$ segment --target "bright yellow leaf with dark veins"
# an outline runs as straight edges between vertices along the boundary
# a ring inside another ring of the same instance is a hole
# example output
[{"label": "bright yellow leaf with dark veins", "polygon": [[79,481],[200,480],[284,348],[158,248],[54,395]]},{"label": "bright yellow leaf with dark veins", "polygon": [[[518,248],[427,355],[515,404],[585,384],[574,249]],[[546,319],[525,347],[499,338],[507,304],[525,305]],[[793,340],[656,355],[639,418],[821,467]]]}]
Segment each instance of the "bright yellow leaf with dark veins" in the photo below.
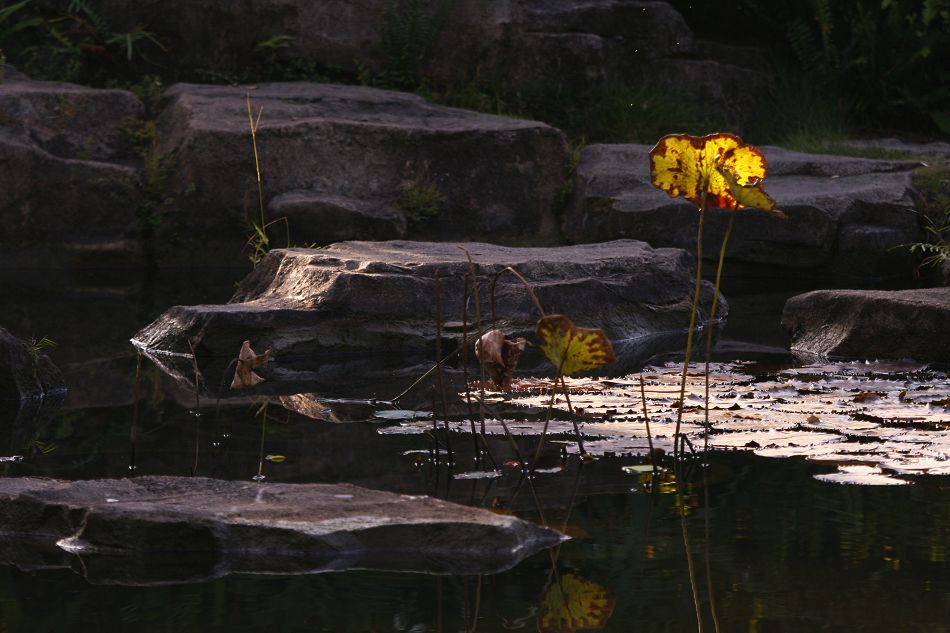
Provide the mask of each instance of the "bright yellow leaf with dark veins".
[{"label": "bright yellow leaf with dark veins", "polygon": [[539,633],[572,633],[583,630],[599,630],[603,629],[614,610],[615,600],[604,587],[590,580],[569,573],[561,575],[558,582],[552,582],[546,591],[541,602],[538,623]]},{"label": "bright yellow leaf with dark veins", "polygon": [[756,183],[767,176],[765,158],[757,148],[746,144],[737,136],[725,132],[699,137],[683,134],[664,136],[650,152],[652,183],[673,197],[683,197],[699,207],[703,206],[703,192],[706,192],[706,207],[736,208],[738,204],[720,170],[728,170],[735,174],[738,184],[744,186]]},{"label": "bright yellow leaf with dark veins", "polygon": [[596,368],[613,361],[614,357],[611,343],[600,329],[578,328],[566,316],[554,314],[546,316],[539,320],[536,329],[542,351],[555,368],[565,375],[569,375]]},{"label": "bright yellow leaf with dark veins", "polygon": [[722,169],[721,174],[724,178],[731,194],[736,202],[736,208],[753,208],[767,212],[778,218],[787,219],[786,214],[776,208],[776,203],[761,187],[758,181],[745,185],[738,184],[738,178],[733,172],[727,169]]}]

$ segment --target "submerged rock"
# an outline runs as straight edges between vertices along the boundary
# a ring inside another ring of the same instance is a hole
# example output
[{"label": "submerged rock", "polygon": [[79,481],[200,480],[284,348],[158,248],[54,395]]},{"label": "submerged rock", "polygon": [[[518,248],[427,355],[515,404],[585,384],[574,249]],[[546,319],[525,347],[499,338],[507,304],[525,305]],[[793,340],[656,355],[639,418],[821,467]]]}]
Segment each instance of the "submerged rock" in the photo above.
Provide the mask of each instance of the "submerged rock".
[{"label": "submerged rock", "polygon": [[[564,537],[558,532],[513,517],[425,497],[401,495],[344,484],[289,484],[225,481],[205,478],[145,477],[119,480],[66,481],[26,478],[0,479],[0,529],[6,542],[29,541],[38,552],[61,548],[82,558],[62,556],[62,566],[74,565],[92,582],[130,585],[201,581],[234,573],[295,574],[363,568],[434,573],[478,574],[502,571],[545,548],[557,545]],[[21,552],[17,564],[26,565]]]},{"label": "submerged rock", "polygon": [[[681,349],[685,342],[694,277],[691,256],[677,249],[654,249],[641,242],[623,240],[608,243],[548,248],[511,248],[479,243],[345,242],[321,250],[293,249],[272,251],[241,284],[229,305],[174,306],[134,337],[133,342],[187,385],[194,382],[189,341],[195,346],[206,390],[213,391],[229,377],[243,340],[249,340],[255,349],[271,349],[273,358],[265,376],[276,380],[334,382],[365,381],[368,375],[411,369],[435,358],[434,274],[441,276],[441,313],[445,324],[443,354],[455,348],[462,340],[464,278],[470,270],[462,247],[468,250],[479,270],[480,315],[485,329],[492,320],[490,287],[493,276],[509,265],[522,274],[535,289],[545,312],[567,314],[580,327],[601,327],[612,341],[618,361],[604,370],[614,372],[637,366],[656,353]],[[512,335],[532,339],[539,315],[523,285],[510,272],[497,278],[496,299],[498,326]],[[474,345],[476,306],[470,299],[467,306],[469,344]],[[540,352],[527,350],[521,366],[544,366]],[[704,307],[711,301],[711,285],[704,284]],[[720,302],[720,316],[728,315],[728,307]]]},{"label": "submerged rock", "polygon": [[0,88],[0,165],[4,165],[4,184],[0,191],[0,248],[4,251],[3,266],[47,266],[51,263],[95,264],[138,257],[140,221],[136,211],[139,173],[125,131],[130,122],[143,116],[143,104],[131,92],[89,88],[73,84],[31,80],[20,73],[8,73]]},{"label": "submerged rock", "polygon": [[791,336],[791,350],[819,356],[837,356],[861,358],[911,358],[923,361],[950,362],[950,287],[893,291],[869,290],[819,290],[798,295],[788,300],[783,311],[782,324]]},{"label": "submerged rock", "polygon": [[[568,152],[564,134],[546,124],[438,106],[412,94],[363,87],[298,82],[242,87],[179,84],[166,91],[167,104],[159,121],[160,154],[169,166],[169,189],[176,202],[166,221],[180,227],[181,239],[202,240],[202,252],[217,248],[237,259],[251,223],[259,220],[261,212],[249,126],[247,97],[260,120],[257,136],[263,180],[263,199],[274,242],[283,244],[286,231],[293,242],[304,244],[366,238],[433,237],[440,239],[484,239],[523,244],[551,244],[558,239],[553,206],[567,174]],[[167,257],[189,257],[189,253],[171,253]]]},{"label": "submerged rock", "polygon": [[[806,154],[775,147],[763,147],[769,168],[765,188],[789,217],[785,221],[751,210],[742,211],[730,241],[728,255],[732,260],[795,267],[837,266],[848,274],[865,275],[893,274],[909,269],[913,260],[906,248],[895,248],[922,239],[911,172],[920,163],[901,160],[875,160],[842,156]],[[697,208],[681,199],[674,199],[651,184],[648,145],[593,145],[585,148],[576,172],[573,193],[563,223],[564,234],[574,242],[592,242],[624,237],[644,240],[655,246],[694,247]],[[716,256],[730,212],[710,209],[704,240],[711,258]]]}]

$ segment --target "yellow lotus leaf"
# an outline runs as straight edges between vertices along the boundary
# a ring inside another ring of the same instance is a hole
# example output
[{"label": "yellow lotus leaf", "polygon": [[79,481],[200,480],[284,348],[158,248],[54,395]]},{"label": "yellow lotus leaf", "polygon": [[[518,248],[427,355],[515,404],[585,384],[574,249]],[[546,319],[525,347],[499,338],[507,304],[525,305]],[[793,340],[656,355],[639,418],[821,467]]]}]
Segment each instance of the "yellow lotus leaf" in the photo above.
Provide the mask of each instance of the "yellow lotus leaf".
[{"label": "yellow lotus leaf", "polygon": [[683,197],[697,206],[702,206],[705,191],[707,207],[736,208],[737,202],[720,170],[725,169],[734,173],[739,185],[755,184],[766,176],[765,158],[757,148],[746,144],[737,136],[725,132],[699,137],[684,134],[668,135],[662,138],[650,152],[652,183],[673,197]]},{"label": "yellow lotus leaf", "polygon": [[552,582],[543,596],[538,617],[538,632],[543,633],[571,633],[582,630],[598,630],[603,629],[614,610],[615,600],[603,586],[573,574],[568,573],[560,576],[558,582]]},{"label": "yellow lotus leaf", "polygon": [[546,316],[539,320],[536,330],[542,351],[555,368],[560,370],[561,374],[567,375],[596,368],[613,361],[614,357],[611,343],[600,329],[577,328],[570,319],[565,316],[556,314]]},{"label": "yellow lotus leaf", "polygon": [[776,217],[787,220],[786,214],[776,208],[776,203],[761,187],[759,181],[754,181],[750,184],[744,185],[738,184],[738,178],[735,173],[728,169],[722,169],[721,174],[724,178],[731,194],[736,202],[735,208],[754,208],[767,212]]}]

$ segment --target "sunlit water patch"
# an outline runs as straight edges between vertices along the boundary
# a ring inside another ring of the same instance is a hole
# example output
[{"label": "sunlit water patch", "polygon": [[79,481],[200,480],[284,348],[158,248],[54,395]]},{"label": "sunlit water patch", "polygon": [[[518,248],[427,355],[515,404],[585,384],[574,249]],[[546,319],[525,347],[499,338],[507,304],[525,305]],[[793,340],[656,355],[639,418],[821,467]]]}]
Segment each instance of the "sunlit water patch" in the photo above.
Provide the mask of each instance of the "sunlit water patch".
[{"label": "sunlit water patch", "polygon": [[[709,424],[708,447],[713,450],[748,450],[765,457],[801,457],[840,468],[833,476],[822,476],[823,480],[865,484],[908,483],[901,475],[950,475],[950,385],[947,374],[913,363],[850,362],[818,364],[764,371],[753,363],[718,363],[710,366],[708,385],[709,405],[705,404],[706,379],[701,365],[692,367],[687,377],[680,428],[690,449],[699,452],[707,441],[704,430]],[[672,364],[646,368],[642,374],[616,379],[567,379],[571,407],[582,431],[585,451],[596,456],[644,456],[652,448],[671,453],[677,425],[682,365]],[[488,398],[505,416],[486,418],[486,432],[503,434],[502,418],[512,435],[540,435],[546,410],[554,403],[547,431],[570,452],[578,450],[566,397],[560,393],[552,394],[552,382],[538,379],[515,380],[510,394],[490,393]],[[386,428],[383,433],[417,433],[425,423],[402,421],[399,425]],[[448,423],[457,432],[468,431],[469,422],[462,420]]]}]

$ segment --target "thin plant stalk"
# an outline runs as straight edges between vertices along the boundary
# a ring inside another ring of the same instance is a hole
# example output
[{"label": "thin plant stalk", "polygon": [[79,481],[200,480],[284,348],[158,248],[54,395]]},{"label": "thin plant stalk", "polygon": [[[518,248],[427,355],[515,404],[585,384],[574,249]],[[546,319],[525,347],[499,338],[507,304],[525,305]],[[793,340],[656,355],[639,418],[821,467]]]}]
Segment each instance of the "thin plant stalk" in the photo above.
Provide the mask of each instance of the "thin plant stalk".
[{"label": "thin plant stalk", "polygon": [[566,403],[568,407],[568,411],[574,428],[578,444],[580,456],[583,461],[586,451],[584,448],[581,434],[570,399],[569,392],[563,372],[559,372],[560,376],[560,383],[563,389]]},{"label": "thin plant stalk", "polygon": [[[552,390],[551,397],[548,405],[546,417],[532,463],[531,472],[532,476],[534,474],[542,449],[544,440],[546,436],[553,413],[553,407],[557,394],[557,387],[558,381],[556,377]],[[558,374],[558,379],[560,376],[560,371]]]},{"label": "thin plant stalk", "polygon": [[389,401],[394,404],[401,400],[426,379],[439,369],[440,365],[446,362],[462,350],[462,345],[459,345],[456,349],[446,355],[438,362],[431,367],[399,394]]},{"label": "thin plant stalk", "polygon": [[194,416],[196,421],[195,434],[195,442],[194,461],[191,472],[192,477],[196,475],[198,470],[200,447],[200,405],[199,382],[199,371],[196,354],[191,340],[189,338],[188,343],[192,356],[192,360],[194,375],[195,397],[195,405]]},{"label": "thin plant stalk", "polygon": [[717,267],[713,297],[707,324],[705,355],[705,366],[704,425],[705,429],[704,436],[704,453],[708,448],[708,439],[710,431],[709,408],[709,370],[713,340],[714,320],[717,315],[719,293],[726,250],[738,211],[730,212],[730,218],[721,245]]},{"label": "thin plant stalk", "polygon": [[129,470],[133,476],[136,468],[136,453],[138,433],[138,425],[140,406],[140,391],[142,358],[142,352],[137,350],[135,378],[133,396],[134,400],[133,405],[133,415],[132,426],[130,432],[130,440],[131,450]]},{"label": "thin plant stalk", "polygon": [[261,435],[259,451],[259,467],[257,475],[255,479],[260,480],[264,479],[263,471],[264,457],[264,451],[266,428],[268,402],[265,401],[262,407],[263,410]]},{"label": "thin plant stalk", "polygon": [[702,281],[702,239],[707,195],[704,190],[702,197],[697,228],[696,267],[696,272],[694,292],[692,300],[690,318],[687,336],[687,343],[681,381],[679,403],[674,434],[674,458],[679,457],[679,443],[681,424],[684,405],[687,376],[692,352],[693,341]]},{"label": "thin plant stalk", "polygon": [[[464,252],[467,258],[473,285],[473,296],[475,305],[476,327],[477,340],[481,340],[483,334],[481,322],[480,300],[478,289],[478,279],[476,269],[469,252],[464,247],[458,246]],[[481,427],[480,430],[483,437],[486,433],[485,424],[485,391],[484,387],[485,383],[485,372],[483,364],[479,363],[480,371],[479,404],[479,415]]]},{"label": "thin plant stalk", "polygon": [[653,470],[654,483],[656,482],[658,475],[658,469],[656,463],[656,455],[653,444],[645,393],[644,380],[643,372],[641,370],[640,375],[640,383],[641,399],[646,429],[651,462]]},{"label": "thin plant stalk", "polygon": [[705,559],[707,591],[709,598],[711,615],[715,631],[719,633],[720,629],[716,607],[711,565],[711,550],[709,517],[710,511],[707,470],[708,466],[705,459],[708,448],[708,443],[711,426],[709,416],[709,369],[712,349],[713,329],[713,323],[717,313],[719,293],[726,250],[738,211],[732,211],[722,242],[720,250],[712,302],[706,334],[705,365],[704,428],[704,441],[703,452],[704,456],[703,473],[704,499],[705,512],[704,521],[705,536],[704,553]]},{"label": "thin plant stalk", "polygon": [[[254,119],[251,103],[250,93],[246,93],[246,103],[253,148],[254,154],[256,175],[259,198],[260,220],[260,227],[266,231],[266,224],[264,207],[262,181],[260,165],[260,158],[256,135],[262,117],[263,107],[259,108],[256,120]],[[263,240],[266,245],[267,242],[266,232],[263,236]]]},{"label": "thin plant stalk", "polygon": [[[442,335],[441,302],[441,288],[439,272],[435,270],[434,281],[435,304],[436,338],[437,378],[438,387],[441,403],[442,414],[445,431],[445,441],[448,461],[450,465],[454,463],[454,456],[451,444],[447,410],[446,396],[444,382],[441,357],[442,357],[442,347],[441,343]],[[434,418],[436,415],[435,409],[433,410]]]},{"label": "thin plant stalk", "polygon": [[474,418],[475,418],[474,410],[472,406],[469,382],[468,366],[469,362],[468,337],[468,310],[469,288],[470,278],[469,273],[465,272],[463,279],[463,302],[462,321],[463,325],[462,336],[463,356],[462,360],[463,368],[463,378],[465,385],[466,403],[468,410],[475,457],[478,461],[480,452]]},{"label": "thin plant stalk", "polygon": [[682,537],[686,553],[688,572],[691,589],[695,609],[697,624],[697,633],[703,633],[703,626],[698,587],[693,559],[689,541],[689,537],[685,511],[681,492],[682,488],[679,477],[677,477],[677,509],[680,515]]},{"label": "thin plant stalk", "polygon": [[492,321],[492,328],[495,328],[496,318],[496,309],[495,292],[497,279],[505,272],[510,272],[521,282],[538,311],[541,319],[545,318],[545,312],[533,288],[521,274],[510,266],[507,266],[494,275],[490,289],[490,301]]}]

